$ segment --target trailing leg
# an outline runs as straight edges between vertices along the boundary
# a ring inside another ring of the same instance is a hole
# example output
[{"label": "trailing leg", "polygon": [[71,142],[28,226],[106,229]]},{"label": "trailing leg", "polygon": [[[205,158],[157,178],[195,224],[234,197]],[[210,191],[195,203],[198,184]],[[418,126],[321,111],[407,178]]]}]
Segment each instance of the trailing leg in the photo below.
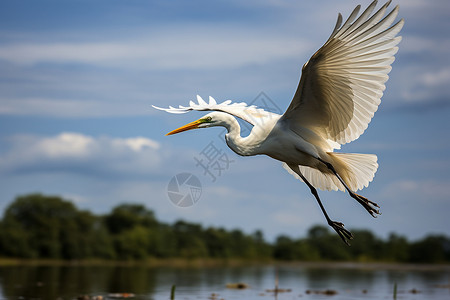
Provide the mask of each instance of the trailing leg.
[{"label": "trailing leg", "polygon": [[377,208],[379,208],[378,204],[367,199],[367,198],[360,195],[352,191],[336,171],[332,164],[325,161],[319,158],[318,159],[318,160],[325,164],[329,170],[333,172],[333,173],[339,180],[343,185],[350,195],[353,198],[359,202],[372,216],[372,217],[376,217],[381,214]]},{"label": "trailing leg", "polygon": [[293,166],[289,165],[290,168],[301,177],[301,178],[307,185],[317,201],[327,221],[328,225],[332,227],[338,234],[345,243],[350,246],[349,242],[347,241],[353,239],[353,237],[352,233],[344,228],[344,224],[340,222],[332,221],[328,215],[320,199],[316,189],[312,186],[299,170],[298,166]]}]

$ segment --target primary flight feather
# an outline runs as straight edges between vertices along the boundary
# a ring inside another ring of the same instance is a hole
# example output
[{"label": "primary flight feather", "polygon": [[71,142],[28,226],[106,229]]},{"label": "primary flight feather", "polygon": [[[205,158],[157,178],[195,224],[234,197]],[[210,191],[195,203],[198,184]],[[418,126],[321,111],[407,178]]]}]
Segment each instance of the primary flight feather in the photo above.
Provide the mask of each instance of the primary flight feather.
[{"label": "primary flight feather", "polygon": [[[228,146],[239,155],[246,156],[264,154],[282,162],[285,169],[290,173],[307,184],[318,203],[328,223],[339,235],[346,244],[353,237],[343,224],[330,219],[319,197],[316,189],[329,190],[345,190],[367,210],[374,217],[379,214],[378,205],[355,192],[369,185],[373,178],[378,167],[376,155],[369,154],[337,153],[332,151],[356,139],[365,131],[379,105],[385,86],[401,37],[397,36],[404,23],[403,18],[393,25],[398,13],[398,5],[385,16],[390,0],[373,14],[377,1],[373,1],[358,18],[360,6],[356,7],[343,25],[341,13],[330,37],[320,49],[304,64],[299,84],[291,103],[284,114],[280,115],[243,103],[233,103],[229,100],[218,104],[211,96],[207,102],[197,95],[197,103],[192,101],[186,106],[164,108],[154,107],[171,113],[184,113],[192,110],[213,112],[197,120],[168,133],[169,135],[192,129],[219,126],[225,127],[228,132],[225,136]],[[240,137],[240,127],[235,116],[253,125],[251,133],[246,137]]]}]

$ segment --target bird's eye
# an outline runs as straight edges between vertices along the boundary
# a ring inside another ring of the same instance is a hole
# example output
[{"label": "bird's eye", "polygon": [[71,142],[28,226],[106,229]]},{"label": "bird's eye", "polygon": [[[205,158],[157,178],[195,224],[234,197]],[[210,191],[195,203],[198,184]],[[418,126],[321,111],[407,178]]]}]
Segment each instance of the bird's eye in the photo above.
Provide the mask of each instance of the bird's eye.
[{"label": "bird's eye", "polygon": [[211,122],[212,121],[212,117],[207,117],[206,120],[207,122]]}]

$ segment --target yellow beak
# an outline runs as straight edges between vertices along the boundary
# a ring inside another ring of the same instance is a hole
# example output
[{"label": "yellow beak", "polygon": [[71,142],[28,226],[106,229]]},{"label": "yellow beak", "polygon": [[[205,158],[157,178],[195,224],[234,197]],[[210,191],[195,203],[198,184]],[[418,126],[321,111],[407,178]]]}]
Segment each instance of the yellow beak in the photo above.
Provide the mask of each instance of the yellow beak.
[{"label": "yellow beak", "polygon": [[193,122],[187,124],[170,132],[166,134],[166,136],[171,135],[185,131],[186,131],[198,128],[198,126],[202,123],[204,123],[204,120],[200,119]]}]

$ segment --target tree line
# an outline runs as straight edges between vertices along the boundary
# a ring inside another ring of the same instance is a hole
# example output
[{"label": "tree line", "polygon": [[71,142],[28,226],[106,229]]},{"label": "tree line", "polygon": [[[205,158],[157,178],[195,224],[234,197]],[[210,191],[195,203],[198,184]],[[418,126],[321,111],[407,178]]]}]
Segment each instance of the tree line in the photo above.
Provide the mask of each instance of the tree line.
[{"label": "tree line", "polygon": [[172,224],[163,223],[157,220],[153,211],[140,204],[122,204],[115,207],[108,214],[96,215],[87,210],[80,210],[71,202],[56,196],[47,196],[39,194],[32,194],[18,197],[5,209],[3,217],[0,221],[0,256],[14,258],[79,260],[83,259],[126,260],[144,260],[149,258],[164,259],[177,258],[192,259],[199,258],[257,260],[314,261],[371,261],[415,263],[450,263],[450,239],[443,235],[430,235],[418,241],[410,242],[404,237],[393,233],[386,239],[381,239],[368,230],[352,230],[355,236],[351,247],[344,245],[338,236],[320,224],[310,228],[306,237],[297,238],[281,235],[272,243],[265,240],[262,231],[258,230],[250,234],[245,233],[239,229],[229,230],[213,227],[206,228],[199,224],[179,220]]}]

